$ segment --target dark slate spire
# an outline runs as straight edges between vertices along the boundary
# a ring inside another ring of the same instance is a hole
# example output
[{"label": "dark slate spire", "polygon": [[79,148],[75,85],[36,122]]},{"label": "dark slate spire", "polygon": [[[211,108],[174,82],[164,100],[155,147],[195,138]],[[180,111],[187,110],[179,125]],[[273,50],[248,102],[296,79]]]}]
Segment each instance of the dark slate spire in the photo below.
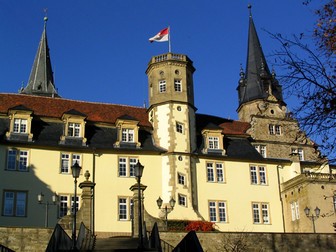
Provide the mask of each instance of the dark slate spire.
[{"label": "dark slate spire", "polygon": [[256,30],[253,20],[251,12],[251,6],[249,5],[250,14],[249,19],[248,42],[248,51],[247,56],[246,71],[244,75],[241,68],[239,84],[237,89],[239,96],[239,106],[247,102],[260,99],[267,99],[271,94],[275,97],[277,101],[283,103],[282,92],[281,87],[278,82],[275,78],[275,75],[272,75],[267,64],[259,39]]},{"label": "dark slate spire", "polygon": [[44,27],[42,35],[37,52],[35,58],[32,68],[28,83],[26,87],[21,89],[19,92],[23,94],[37,95],[41,96],[58,97],[57,91],[54,84],[53,74],[50,57],[48,43],[47,44],[46,24],[48,19],[46,16],[44,19]]}]

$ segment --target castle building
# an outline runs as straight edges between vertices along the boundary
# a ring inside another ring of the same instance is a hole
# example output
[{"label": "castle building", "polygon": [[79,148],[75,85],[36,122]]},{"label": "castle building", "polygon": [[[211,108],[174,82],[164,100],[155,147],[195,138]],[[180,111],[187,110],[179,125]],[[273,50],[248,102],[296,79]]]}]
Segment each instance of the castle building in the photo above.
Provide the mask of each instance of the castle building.
[{"label": "castle building", "polygon": [[[334,232],[332,225],[336,220],[335,214],[336,206],[334,167],[320,157],[317,147],[300,129],[297,122],[287,111],[281,88],[274,71],[270,71],[259,40],[251,14],[249,18],[247,65],[245,73],[241,70],[237,91],[239,96],[238,121],[198,113],[194,101],[193,62],[184,54],[168,53],[152,57],[147,67],[149,108],[64,99],[60,97],[54,83],[46,32],[46,21],[27,86],[17,94],[0,93],[0,189],[1,225],[39,227],[47,223],[51,227],[71,213],[71,205],[81,208],[81,197],[74,198],[71,166],[77,162],[83,169],[78,181],[85,181],[84,172],[88,171],[95,186],[93,192],[93,218],[91,223],[97,234],[130,234],[132,230],[133,194],[130,189],[135,183],[135,166],[138,161],[145,167],[141,182],[146,188],[143,201],[146,218],[162,218],[162,211],[157,206],[157,198],[162,198],[165,207],[172,198],[176,201],[175,207],[169,214],[169,220],[197,220],[214,222],[219,231],[276,232],[312,232],[312,220],[304,215],[306,206],[311,209],[309,216],[317,205],[320,209],[320,216],[313,224],[316,232]],[[49,206],[47,220],[43,218],[45,210],[37,201],[37,196],[41,192]],[[59,200],[54,206],[50,200],[56,192]]]}]

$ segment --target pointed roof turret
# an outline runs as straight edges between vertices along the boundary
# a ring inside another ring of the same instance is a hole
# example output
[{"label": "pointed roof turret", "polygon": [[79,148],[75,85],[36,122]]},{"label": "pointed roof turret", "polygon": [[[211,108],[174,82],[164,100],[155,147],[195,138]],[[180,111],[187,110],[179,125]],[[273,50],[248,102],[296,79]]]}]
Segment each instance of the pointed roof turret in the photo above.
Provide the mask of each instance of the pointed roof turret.
[{"label": "pointed roof turret", "polygon": [[240,72],[241,79],[240,77],[238,88],[237,88],[239,95],[239,106],[247,102],[259,99],[266,99],[272,94],[278,101],[283,103],[282,92],[281,86],[279,84],[274,75],[271,74],[258,37],[252,16],[251,9],[251,5],[249,5],[249,19],[248,42],[248,51],[247,56],[246,71],[244,75]]},{"label": "pointed roof turret", "polygon": [[37,95],[41,96],[58,97],[57,91],[55,87],[50,57],[48,44],[47,39],[46,26],[48,18],[44,16],[44,27],[41,38],[32,68],[28,83],[26,87],[21,89],[19,92],[23,94]]}]

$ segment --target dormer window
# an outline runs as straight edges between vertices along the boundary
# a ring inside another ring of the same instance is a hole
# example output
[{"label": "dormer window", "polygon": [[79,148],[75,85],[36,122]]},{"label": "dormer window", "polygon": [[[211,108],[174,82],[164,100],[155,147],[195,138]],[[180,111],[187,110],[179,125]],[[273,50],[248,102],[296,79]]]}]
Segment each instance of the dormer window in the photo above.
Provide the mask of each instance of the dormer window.
[{"label": "dormer window", "polygon": [[9,109],[8,113],[10,121],[10,129],[6,134],[7,139],[10,140],[28,141],[32,141],[33,135],[31,132],[32,115],[33,111],[27,108],[22,105],[20,105]]},{"label": "dormer window", "polygon": [[205,129],[202,130],[203,139],[204,144],[203,153],[225,155],[225,153],[223,141],[222,128],[214,124],[208,124]]},{"label": "dormer window", "polygon": [[129,147],[133,145],[133,146],[137,148],[141,146],[141,144],[138,140],[139,128],[138,123],[140,122],[134,118],[127,115],[126,115],[119,117],[116,122],[117,131],[118,137],[117,141],[114,144],[115,147],[122,147],[127,145]]},{"label": "dormer window", "polygon": [[85,137],[85,133],[86,115],[76,110],[73,109],[68,111],[63,114],[62,119],[64,123],[64,133],[61,137],[60,140],[60,144],[80,145],[85,146],[86,144],[87,139]]}]

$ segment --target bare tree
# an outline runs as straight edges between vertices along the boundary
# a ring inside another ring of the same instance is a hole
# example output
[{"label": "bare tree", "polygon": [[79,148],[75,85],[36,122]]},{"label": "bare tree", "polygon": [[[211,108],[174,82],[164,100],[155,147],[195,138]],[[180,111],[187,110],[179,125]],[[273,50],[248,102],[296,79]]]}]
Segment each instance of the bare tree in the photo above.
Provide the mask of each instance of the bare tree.
[{"label": "bare tree", "polygon": [[[272,38],[279,42],[280,46],[273,54],[276,66],[281,69],[282,74],[278,77],[287,95],[293,96],[297,98],[298,106],[292,111],[294,116],[298,120],[301,127],[308,135],[313,140],[319,145],[322,152],[325,155],[331,160],[335,160],[336,156],[334,152],[336,148],[336,68],[335,61],[336,55],[334,43],[330,48],[330,43],[335,40],[335,32],[336,16],[334,26],[331,30],[328,23],[328,31],[334,31],[334,36],[326,40],[317,35],[325,30],[321,24],[314,31],[314,36],[308,41],[305,40],[306,36],[303,33],[298,36],[294,35],[290,38],[282,36],[281,34],[270,34]],[[328,15],[318,12],[320,22],[322,17],[330,18]],[[332,0],[332,6],[335,10],[336,0]]]}]

